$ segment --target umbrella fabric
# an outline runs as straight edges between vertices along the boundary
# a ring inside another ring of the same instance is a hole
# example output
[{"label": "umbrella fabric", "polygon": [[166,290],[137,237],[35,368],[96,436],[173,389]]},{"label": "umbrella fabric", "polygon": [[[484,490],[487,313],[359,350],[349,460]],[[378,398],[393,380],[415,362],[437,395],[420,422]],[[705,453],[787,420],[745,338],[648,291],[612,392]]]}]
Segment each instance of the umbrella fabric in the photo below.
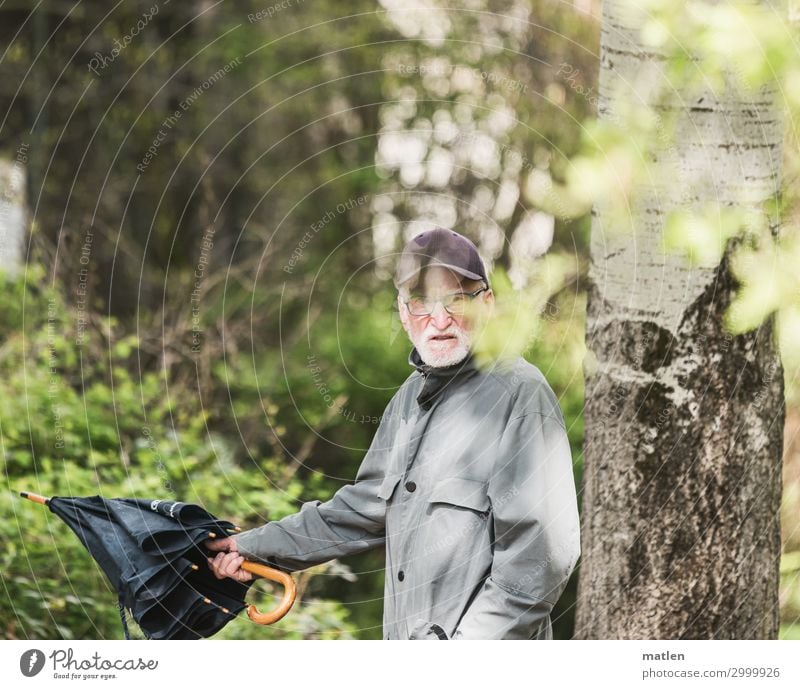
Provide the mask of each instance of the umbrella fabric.
[{"label": "umbrella fabric", "polygon": [[[226,536],[226,531],[233,529],[234,525],[230,522],[217,520],[204,509],[194,504],[173,501],[118,498],[108,501],[109,509],[113,511],[116,519],[136,540],[142,550],[151,554],[169,554],[185,550],[187,536],[197,545],[207,538],[209,531]],[[161,528],[157,530],[152,529],[155,515],[163,518],[157,521]]]},{"label": "umbrella fabric", "polygon": [[[52,512],[57,515],[71,528],[98,563],[118,593],[120,605],[128,610],[148,639],[194,639],[212,636],[245,608],[244,598],[252,582],[239,582],[229,578],[218,580],[207,566],[207,553],[202,544],[212,533],[223,538],[235,526],[230,522],[219,520],[198,505],[174,501],[121,498],[107,499],[98,495],[85,497],[52,497],[46,503]],[[123,613],[123,628],[128,636]]]}]

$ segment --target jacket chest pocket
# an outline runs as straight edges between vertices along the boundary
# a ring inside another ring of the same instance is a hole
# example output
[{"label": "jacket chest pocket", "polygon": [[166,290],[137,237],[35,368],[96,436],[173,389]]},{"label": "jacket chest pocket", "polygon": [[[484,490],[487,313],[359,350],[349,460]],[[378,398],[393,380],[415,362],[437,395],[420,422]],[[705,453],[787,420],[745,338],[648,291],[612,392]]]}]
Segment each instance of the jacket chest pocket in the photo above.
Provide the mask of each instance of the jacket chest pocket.
[{"label": "jacket chest pocket", "polygon": [[484,518],[488,515],[491,505],[488,495],[486,481],[457,477],[447,477],[436,482],[430,491],[428,501],[431,507],[443,506],[471,512]]},{"label": "jacket chest pocket", "polygon": [[425,511],[424,548],[426,554],[436,555],[439,562],[447,563],[446,568],[461,566],[461,563],[475,561],[478,552],[489,543],[491,532],[490,519],[491,503],[487,493],[487,484],[483,481],[458,477],[447,477],[436,482],[429,492]]}]

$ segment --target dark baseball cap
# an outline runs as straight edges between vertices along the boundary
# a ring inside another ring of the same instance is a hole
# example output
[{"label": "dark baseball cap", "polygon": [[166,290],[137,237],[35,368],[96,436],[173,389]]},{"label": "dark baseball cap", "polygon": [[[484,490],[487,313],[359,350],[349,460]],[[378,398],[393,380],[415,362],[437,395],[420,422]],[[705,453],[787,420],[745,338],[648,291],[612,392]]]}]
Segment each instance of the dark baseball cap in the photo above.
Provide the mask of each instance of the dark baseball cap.
[{"label": "dark baseball cap", "polygon": [[441,228],[435,228],[417,235],[406,244],[397,263],[394,278],[395,287],[400,288],[408,283],[414,278],[419,278],[421,271],[430,266],[440,266],[448,268],[471,280],[483,280],[489,286],[484,264],[474,243],[466,237],[452,230]]}]

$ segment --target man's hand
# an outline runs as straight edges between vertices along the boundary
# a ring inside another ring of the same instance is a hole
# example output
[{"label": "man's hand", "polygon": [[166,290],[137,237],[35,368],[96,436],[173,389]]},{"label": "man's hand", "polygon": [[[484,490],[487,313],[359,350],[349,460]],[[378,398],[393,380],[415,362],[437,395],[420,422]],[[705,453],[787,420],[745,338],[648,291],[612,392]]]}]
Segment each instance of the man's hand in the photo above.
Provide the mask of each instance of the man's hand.
[{"label": "man's hand", "polygon": [[206,539],[203,544],[207,549],[213,551],[234,552],[238,550],[235,541],[233,537],[227,537],[223,538]]},{"label": "man's hand", "polygon": [[236,549],[236,544],[232,536],[221,539],[209,539],[204,542],[205,547],[212,551],[218,551],[215,557],[207,557],[208,565],[217,579],[232,578],[242,583],[253,580],[254,575],[240,568],[242,563],[245,559]]}]

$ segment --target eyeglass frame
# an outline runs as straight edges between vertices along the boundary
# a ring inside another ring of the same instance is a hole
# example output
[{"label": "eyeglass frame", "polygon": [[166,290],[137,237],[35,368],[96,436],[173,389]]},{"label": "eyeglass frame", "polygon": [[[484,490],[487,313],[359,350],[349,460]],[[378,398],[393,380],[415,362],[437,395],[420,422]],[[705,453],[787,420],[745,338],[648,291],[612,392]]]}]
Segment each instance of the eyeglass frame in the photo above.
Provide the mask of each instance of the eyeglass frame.
[{"label": "eyeglass frame", "polygon": [[[409,314],[414,317],[427,317],[431,316],[437,303],[440,303],[449,315],[458,317],[464,314],[454,314],[441,300],[441,298],[462,296],[470,298],[470,301],[474,300],[477,296],[483,292],[489,291],[492,289],[487,285],[485,285],[473,292],[458,292],[449,294],[434,300],[433,309],[424,313],[420,314],[413,313],[410,308],[409,304],[412,299],[412,295],[409,295],[409,299],[403,299],[403,301]],[[427,299],[423,299],[423,301],[427,301]]]}]

